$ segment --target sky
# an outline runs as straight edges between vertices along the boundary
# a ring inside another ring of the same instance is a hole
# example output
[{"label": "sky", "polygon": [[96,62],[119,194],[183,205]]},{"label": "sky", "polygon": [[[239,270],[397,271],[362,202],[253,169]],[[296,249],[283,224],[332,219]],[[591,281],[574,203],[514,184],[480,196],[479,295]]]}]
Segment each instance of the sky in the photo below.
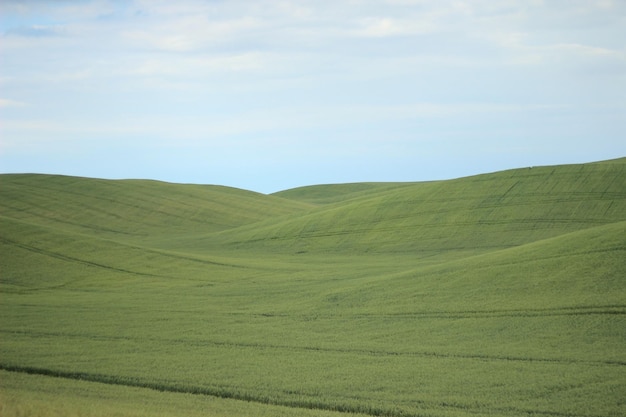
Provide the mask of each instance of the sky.
[{"label": "sky", "polygon": [[142,178],[181,183],[218,184],[267,193],[312,184],[376,181],[421,181],[448,179],[518,167],[590,162],[626,156],[626,1],[622,0],[191,0],[48,0],[1,0],[0,5],[0,173],[32,172],[104,178]]}]

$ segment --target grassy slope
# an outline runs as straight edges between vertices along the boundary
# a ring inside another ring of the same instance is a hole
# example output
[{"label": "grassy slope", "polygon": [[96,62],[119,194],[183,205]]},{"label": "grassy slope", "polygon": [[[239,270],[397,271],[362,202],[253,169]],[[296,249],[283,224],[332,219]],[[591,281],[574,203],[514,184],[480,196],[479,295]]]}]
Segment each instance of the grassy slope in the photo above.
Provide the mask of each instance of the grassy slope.
[{"label": "grassy slope", "polygon": [[137,388],[51,377],[0,371],[0,416],[56,417],[75,417],[79,416],[102,417],[178,417],[183,416],[196,417],[216,417],[243,416],[291,417],[295,416],[312,417],[341,417],[342,413],[317,410],[295,409],[288,407],[275,406],[199,395],[162,392]]},{"label": "grassy slope", "polygon": [[154,384],[161,389],[200,392],[270,403],[371,412],[427,412],[436,415],[468,415],[477,412],[486,415],[524,415],[528,410],[541,414],[604,415],[621,410],[619,393],[626,389],[624,344],[625,334],[624,232],[625,222],[585,230],[534,244],[445,264],[408,269],[384,263],[356,266],[354,259],[319,265],[321,258],[309,258],[310,271],[302,272],[300,265],[285,263],[278,270],[270,260],[244,272],[208,267],[203,271],[206,281],[183,278],[194,266],[180,263],[179,277],[136,277],[120,271],[99,277],[89,272],[90,282],[72,282],[57,288],[33,288],[2,300],[2,348],[4,364],[60,372],[82,372],[84,379],[134,385]]},{"label": "grassy slope", "polygon": [[165,234],[188,233],[193,230],[207,232],[226,229],[245,224],[252,223],[268,218],[307,210],[310,205],[228,187],[199,185],[185,185],[143,180],[121,180],[117,181],[59,176],[24,174],[0,175],[0,215],[39,224],[105,237],[124,239]]},{"label": "grassy slope", "polygon": [[[111,203],[120,218],[130,218],[135,235],[101,232],[111,215],[81,216],[77,209],[95,211],[104,204],[87,189],[111,184],[90,183],[71,206],[57,201],[61,192],[38,177],[40,207],[55,207],[53,217],[29,207],[18,186],[2,197],[1,239],[0,366],[97,381],[251,400],[257,408],[241,409],[239,403],[220,403],[221,415],[275,413],[265,402],[293,407],[293,416],[308,407],[401,415],[625,415],[622,393],[626,390],[626,279],[625,179],[622,160],[605,163],[511,171],[445,182],[372,188],[370,195],[362,189],[340,203],[334,189],[329,198],[334,201],[314,210],[308,205],[284,205],[286,220],[261,215],[253,229],[249,214],[234,215],[202,228],[189,219],[141,224],[136,209]],[[40,395],[47,377],[34,375],[27,383],[14,376],[0,389],[13,403],[7,414],[17,415],[23,402]],[[414,250],[394,250],[413,243],[416,229],[442,254],[437,259],[414,256]],[[386,228],[369,231],[371,241],[366,249],[358,226],[386,222],[400,241],[394,245]],[[81,414],[90,395],[81,397],[76,386],[63,393]],[[491,250],[458,252],[459,241],[469,248],[485,240],[485,234],[497,239]],[[299,228],[298,245],[308,242],[308,252],[296,256],[288,235]],[[343,223],[345,233],[335,237],[317,237],[311,223],[317,215],[316,231],[335,230]],[[286,200],[253,195],[251,209]],[[161,201],[162,192],[144,196],[145,210]],[[177,207],[198,204],[198,200],[185,201],[186,185],[178,194]],[[244,243],[242,239],[269,235],[286,238]],[[177,186],[150,183],[169,197]],[[321,205],[322,188],[314,198],[297,197]],[[123,398],[125,406],[132,415],[133,399]],[[227,232],[208,233],[227,226],[239,226]],[[171,241],[158,237],[175,232],[178,238]],[[222,247],[234,235],[239,244]],[[7,210],[21,203],[28,211]],[[161,248],[149,247],[153,235]],[[415,228],[403,235],[400,225]],[[171,394],[171,405],[183,394]],[[113,230],[126,229],[122,220]]]},{"label": "grassy slope", "polygon": [[345,184],[338,184],[316,185],[295,188],[274,193],[273,195],[288,199],[320,205],[345,201],[364,196],[370,198],[373,194],[387,191],[399,187],[410,186],[410,183],[349,183]]},{"label": "grassy slope", "polygon": [[[176,242],[182,249],[191,250],[195,247],[209,247],[213,244],[245,250],[299,253],[307,252],[358,253],[401,253],[422,257],[457,252],[462,254],[483,252],[515,246],[602,224],[623,220],[626,209],[626,164],[623,159],[612,163],[576,165],[513,170],[453,180],[374,189],[374,193],[337,203],[325,205],[316,211],[282,220],[278,218],[213,235]],[[314,195],[318,198],[322,190],[314,187]],[[335,196],[335,187],[330,187],[328,195]],[[299,196],[304,200],[311,200],[305,196]]]}]

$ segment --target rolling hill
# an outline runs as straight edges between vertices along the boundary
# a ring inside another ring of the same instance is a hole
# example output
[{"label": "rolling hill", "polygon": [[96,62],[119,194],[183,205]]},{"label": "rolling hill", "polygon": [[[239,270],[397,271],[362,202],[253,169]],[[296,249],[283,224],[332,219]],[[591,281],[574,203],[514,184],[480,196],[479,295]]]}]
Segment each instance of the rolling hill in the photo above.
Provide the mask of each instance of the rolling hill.
[{"label": "rolling hill", "polygon": [[174,184],[144,180],[106,180],[47,175],[14,174],[0,176],[0,212],[2,216],[103,237],[138,237],[158,235],[160,231],[167,234],[187,233],[191,230],[201,230],[205,232],[227,229],[273,217],[307,210],[310,206],[306,204],[228,187],[184,184]]},{"label": "rolling hill", "polygon": [[339,191],[345,192],[343,200],[322,205],[316,210],[286,219],[276,218],[216,234],[209,237],[193,237],[187,244],[176,242],[186,249],[210,247],[213,242],[225,247],[297,253],[312,251],[318,253],[403,253],[421,257],[457,252],[461,254],[476,253],[516,246],[574,231],[623,220],[626,207],[624,196],[626,172],[626,164],[622,158],[612,163],[526,168],[447,181],[384,186],[364,184],[368,193],[359,185],[336,185],[309,187],[276,193],[280,196],[308,202],[335,199]]},{"label": "rolling hill", "polygon": [[309,186],[267,195],[219,186],[172,184],[140,180],[116,181],[33,174],[0,174],[0,415],[84,415],[101,406],[108,414],[139,415],[149,401],[151,415],[201,415],[210,409],[214,415],[256,415],[497,416],[614,416],[626,414],[626,181],[626,158],[597,163],[526,168],[427,183],[370,183]]}]

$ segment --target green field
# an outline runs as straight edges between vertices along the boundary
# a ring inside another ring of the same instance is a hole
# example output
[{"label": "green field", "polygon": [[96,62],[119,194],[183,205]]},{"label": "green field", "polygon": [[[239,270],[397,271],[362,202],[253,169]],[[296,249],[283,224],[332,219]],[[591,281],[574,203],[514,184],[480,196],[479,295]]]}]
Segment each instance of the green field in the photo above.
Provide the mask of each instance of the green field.
[{"label": "green field", "polygon": [[0,416],[347,416],[504,416],[581,417],[626,416],[626,158],[596,163],[525,168],[444,181],[409,183],[369,183],[309,186],[267,195],[226,187],[137,180],[105,180],[34,174],[0,174]]}]

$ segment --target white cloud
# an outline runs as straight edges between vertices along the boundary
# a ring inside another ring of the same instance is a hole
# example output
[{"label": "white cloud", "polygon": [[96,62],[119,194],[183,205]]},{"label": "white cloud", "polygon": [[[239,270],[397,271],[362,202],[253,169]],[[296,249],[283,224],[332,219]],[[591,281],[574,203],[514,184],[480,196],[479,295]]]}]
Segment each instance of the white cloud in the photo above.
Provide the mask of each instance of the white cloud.
[{"label": "white cloud", "polygon": [[260,23],[256,19],[249,17],[225,20],[211,20],[205,16],[186,15],[177,18],[158,20],[139,29],[133,29],[122,33],[122,37],[126,39],[137,47],[172,52],[188,52],[200,50],[209,47],[227,44],[234,41],[243,36],[250,36],[251,32],[260,27]]},{"label": "white cloud", "polygon": [[19,101],[8,99],[6,99],[0,98],[0,108],[13,107],[22,107],[26,106],[26,103]]},{"label": "white cloud", "polygon": [[406,36],[435,32],[441,28],[436,23],[428,19],[401,19],[385,17],[369,17],[361,19],[360,24],[360,28],[350,32],[356,36],[373,37]]}]

